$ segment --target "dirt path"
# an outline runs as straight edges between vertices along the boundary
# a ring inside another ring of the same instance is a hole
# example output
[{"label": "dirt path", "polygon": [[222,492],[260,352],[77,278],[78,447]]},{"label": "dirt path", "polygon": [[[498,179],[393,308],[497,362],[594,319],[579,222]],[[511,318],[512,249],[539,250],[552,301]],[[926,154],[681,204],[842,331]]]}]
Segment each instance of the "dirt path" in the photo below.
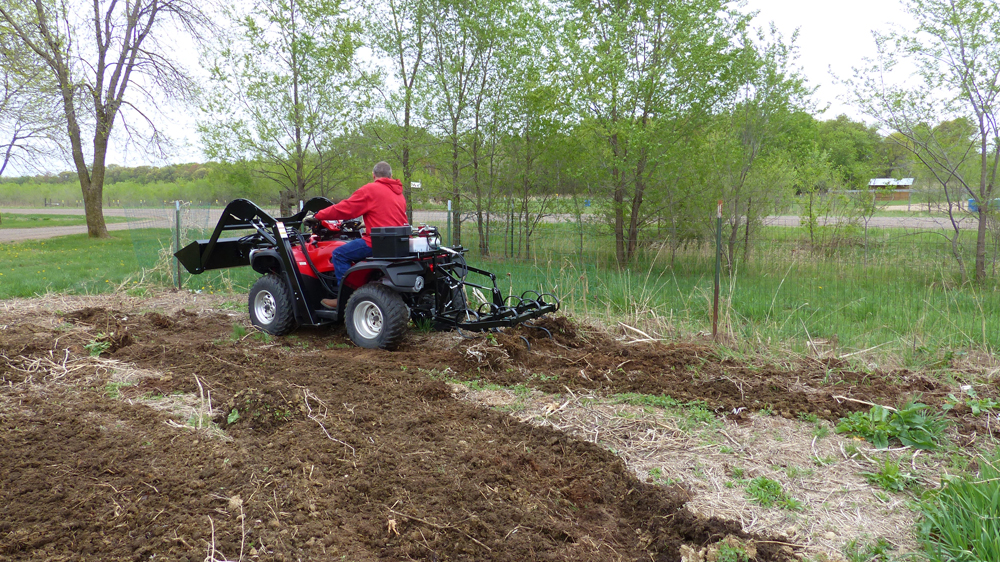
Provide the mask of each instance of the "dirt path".
[{"label": "dirt path", "polygon": [[[74,234],[82,234],[87,232],[86,226],[68,227],[9,229],[0,229],[0,243],[37,239],[43,239]],[[921,217],[873,217],[868,226],[875,228],[944,229],[951,229],[951,223],[945,218]],[[109,208],[105,210],[105,216],[142,216],[155,221],[164,228],[172,225],[174,208],[150,208],[126,211],[120,208]],[[83,209],[67,208],[19,209],[0,209],[0,213],[21,214],[51,214],[84,215]],[[414,223],[439,223],[445,221],[447,213],[443,211],[415,211],[414,216]],[[774,216],[765,219],[765,224],[776,226],[800,226],[800,216]],[[960,229],[975,229],[977,224],[975,217],[971,215],[960,219]],[[214,225],[221,216],[222,209],[212,209],[209,214],[208,225]],[[107,224],[108,230],[114,231],[128,229],[128,223]],[[573,221],[571,216],[557,216],[548,218],[554,221]],[[821,224],[834,224],[835,219],[821,220]]]}]

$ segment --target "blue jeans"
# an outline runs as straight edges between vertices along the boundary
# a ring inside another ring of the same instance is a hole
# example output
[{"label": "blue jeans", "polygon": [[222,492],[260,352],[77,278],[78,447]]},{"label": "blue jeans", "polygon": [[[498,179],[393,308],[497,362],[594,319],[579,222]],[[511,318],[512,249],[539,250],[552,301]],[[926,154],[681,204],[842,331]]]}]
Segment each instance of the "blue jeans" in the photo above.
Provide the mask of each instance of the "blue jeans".
[{"label": "blue jeans", "polygon": [[338,286],[342,285],[342,282],[349,268],[355,263],[372,255],[372,249],[362,237],[351,241],[341,246],[334,250],[331,256],[331,261],[334,266],[334,272],[337,280]]}]

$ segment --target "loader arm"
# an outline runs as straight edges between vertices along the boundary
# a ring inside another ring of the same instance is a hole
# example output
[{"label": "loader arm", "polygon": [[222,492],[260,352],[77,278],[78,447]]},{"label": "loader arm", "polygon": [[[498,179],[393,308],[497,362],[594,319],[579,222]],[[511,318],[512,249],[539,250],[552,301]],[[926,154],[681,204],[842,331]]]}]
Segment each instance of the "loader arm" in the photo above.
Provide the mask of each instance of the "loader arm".
[{"label": "loader arm", "polygon": [[[309,200],[298,213],[286,218],[275,218],[249,200],[236,198],[227,205],[210,238],[206,240],[196,240],[174,253],[182,265],[192,274],[199,274],[210,270],[246,266],[250,265],[249,250],[261,246],[278,247],[280,235],[276,230],[278,222],[297,227],[308,212],[315,212],[332,204],[330,200],[324,197],[317,197]],[[246,236],[223,238],[225,232],[255,230],[256,234]]]}]

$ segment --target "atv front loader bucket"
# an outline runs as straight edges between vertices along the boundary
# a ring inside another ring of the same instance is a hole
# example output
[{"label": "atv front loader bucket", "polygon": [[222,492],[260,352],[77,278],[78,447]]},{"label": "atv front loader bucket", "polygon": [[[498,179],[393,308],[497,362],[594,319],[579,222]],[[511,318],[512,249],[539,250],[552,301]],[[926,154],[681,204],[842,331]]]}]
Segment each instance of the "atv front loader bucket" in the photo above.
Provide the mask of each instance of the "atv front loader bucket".
[{"label": "atv front loader bucket", "polygon": [[198,274],[210,270],[244,266],[250,265],[246,236],[241,237],[221,238],[224,232],[252,230],[267,243],[273,246],[277,244],[275,228],[279,221],[285,224],[297,226],[309,211],[315,212],[333,203],[327,199],[318,197],[309,200],[301,211],[290,217],[276,219],[252,202],[245,199],[235,199],[227,205],[211,237],[206,240],[196,240],[175,253],[178,260],[192,274]]}]

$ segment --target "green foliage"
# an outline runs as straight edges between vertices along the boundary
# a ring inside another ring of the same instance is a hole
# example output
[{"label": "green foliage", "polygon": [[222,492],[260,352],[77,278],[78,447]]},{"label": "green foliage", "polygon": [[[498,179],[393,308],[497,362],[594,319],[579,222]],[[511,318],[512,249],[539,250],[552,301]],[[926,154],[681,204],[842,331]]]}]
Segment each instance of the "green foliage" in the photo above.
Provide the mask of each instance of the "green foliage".
[{"label": "green foliage", "polygon": [[746,493],[750,500],[764,507],[778,507],[790,510],[801,510],[805,507],[803,503],[788,495],[778,481],[764,477],[756,477],[746,483]]},{"label": "green foliage", "polygon": [[[850,85],[856,96],[856,102],[880,128],[894,131],[897,143],[914,155],[922,171],[945,192],[949,201],[972,196],[979,201],[988,201],[994,198],[1000,153],[992,149],[998,143],[1000,132],[992,123],[997,122],[1000,85],[995,78],[1000,70],[1000,42],[995,40],[1000,27],[1000,11],[994,3],[977,0],[903,0],[904,9],[912,16],[912,28],[900,26],[887,33],[876,32],[877,56],[858,69]],[[975,247],[975,279],[981,283],[987,281],[987,221],[980,219]],[[960,264],[962,280],[966,279],[964,264]],[[912,72],[898,72],[903,67],[916,69]],[[929,124],[951,119],[933,127]]]},{"label": "green foliage", "polygon": [[891,558],[888,553],[895,548],[884,537],[880,537],[871,541],[866,541],[862,539],[853,539],[844,545],[843,552],[849,562],[888,562]]},{"label": "green foliage", "polygon": [[351,151],[331,148],[337,132],[344,131],[352,115],[360,114],[366,97],[352,94],[362,89],[352,61],[359,44],[355,36],[359,28],[340,3],[321,0],[296,0],[292,2],[252,2],[231,6],[224,12],[237,34],[225,36],[205,55],[213,61],[199,129],[208,157],[243,164],[256,175],[270,180],[292,191],[292,199],[306,199],[308,189],[317,194],[327,187],[324,182],[345,180],[336,158]]},{"label": "green foliage", "polygon": [[961,561],[966,562],[1000,560],[1000,468],[1000,456],[994,454],[979,458],[980,474],[946,479],[940,489],[927,492],[918,505],[921,517],[917,527],[918,540],[923,544],[925,554],[931,562]]},{"label": "green foliage", "polygon": [[963,391],[967,395],[962,399],[955,397],[954,394],[949,394],[947,402],[941,408],[946,411],[953,409],[956,405],[963,404],[969,407],[973,416],[978,416],[983,413],[988,413],[1000,406],[1000,402],[990,398],[980,398],[974,389],[969,388]]},{"label": "green foliage", "polygon": [[905,446],[921,449],[936,449],[943,440],[947,422],[941,415],[930,411],[928,405],[911,401],[898,411],[893,412],[881,406],[874,406],[867,412],[854,412],[839,421],[836,427],[837,433],[845,433],[860,436],[871,442],[879,449],[888,448],[890,440],[896,439]]},{"label": "green foliage", "polygon": [[135,386],[135,383],[131,382],[107,382],[104,388],[104,394],[110,398],[119,398],[121,395],[120,389],[124,387]]},{"label": "green foliage", "polygon": [[227,416],[227,424],[232,424],[239,420],[240,416],[237,408],[233,408]]},{"label": "green foliage", "polygon": [[724,543],[719,543],[715,558],[716,562],[749,562],[750,559],[744,549]]},{"label": "green foliage", "polygon": [[230,339],[234,341],[239,341],[246,337],[247,333],[247,329],[241,324],[234,324],[231,335],[230,334]]},{"label": "green foliage", "polygon": [[865,477],[868,482],[879,485],[884,489],[889,491],[900,492],[905,489],[915,487],[918,483],[918,479],[910,473],[902,471],[898,460],[894,460],[887,457],[882,467],[876,472],[862,472],[861,475]]},{"label": "green foliage", "polygon": [[91,340],[83,346],[93,358],[99,356],[110,348],[112,344],[107,335],[103,333],[98,333],[95,338]]},{"label": "green foliage", "polygon": [[687,431],[707,427],[716,427],[721,423],[712,411],[708,409],[704,401],[697,400],[686,402],[680,402],[667,395],[658,396],[654,395],[631,393],[615,394],[611,398],[615,404],[626,404],[667,410],[669,414],[676,417],[680,428]]}]

